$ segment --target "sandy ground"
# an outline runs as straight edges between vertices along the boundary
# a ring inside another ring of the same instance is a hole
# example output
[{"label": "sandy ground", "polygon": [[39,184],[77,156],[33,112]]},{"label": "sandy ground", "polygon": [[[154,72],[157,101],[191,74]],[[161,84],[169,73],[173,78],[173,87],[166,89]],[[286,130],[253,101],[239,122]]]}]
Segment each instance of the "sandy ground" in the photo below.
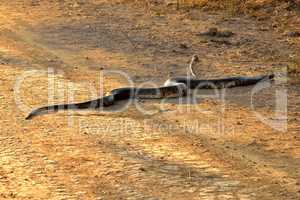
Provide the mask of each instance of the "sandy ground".
[{"label": "sandy ground", "polygon": [[[119,70],[129,75],[136,85],[146,82],[161,84],[170,76],[185,75],[187,65],[193,53],[199,55],[201,62],[195,68],[197,75],[203,78],[221,77],[233,75],[248,76],[276,72],[282,76],[289,60],[299,53],[300,39],[287,37],[284,31],[297,29],[300,22],[299,16],[288,12],[277,21],[271,18],[235,17],[216,12],[201,12],[195,9],[177,11],[174,6],[162,6],[159,2],[150,6],[128,2],[87,0],[15,1],[1,0],[0,9],[0,199],[204,199],[300,199],[300,100],[300,90],[297,78],[289,79],[287,85],[281,82],[284,78],[277,77],[276,82],[255,94],[252,109],[250,98],[253,87],[231,89],[226,91],[225,102],[218,98],[202,97],[197,104],[179,103],[175,100],[170,100],[161,105],[159,100],[139,101],[138,105],[152,113],[144,114],[133,104],[122,112],[84,111],[70,113],[66,112],[39,116],[29,121],[23,120],[31,109],[54,102],[58,103],[91,99],[93,94],[98,96],[103,92],[129,84],[118,74],[105,74],[103,85],[100,71],[105,70]],[[236,34],[230,38],[208,38],[197,35],[211,27],[229,30]],[[288,96],[287,117],[284,112],[280,117],[274,115],[276,99],[284,98]],[[264,123],[256,116],[255,111],[278,125],[287,123],[287,131],[280,131],[270,127],[270,123]],[[203,90],[201,94],[211,95],[213,93]]]}]

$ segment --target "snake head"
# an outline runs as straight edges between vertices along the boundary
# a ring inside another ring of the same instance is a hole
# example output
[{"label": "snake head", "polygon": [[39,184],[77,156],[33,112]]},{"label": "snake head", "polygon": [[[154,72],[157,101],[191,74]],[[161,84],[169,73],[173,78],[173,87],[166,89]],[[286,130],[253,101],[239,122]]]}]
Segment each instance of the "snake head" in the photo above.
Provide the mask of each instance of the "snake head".
[{"label": "snake head", "polygon": [[275,76],[274,74],[270,74],[269,76],[268,74],[268,78],[271,80],[274,80]]},{"label": "snake head", "polygon": [[265,76],[264,76],[262,80],[269,81],[274,81],[275,75],[273,73]]},{"label": "snake head", "polygon": [[199,62],[199,57],[195,54],[194,54],[192,59],[193,59],[194,62]]}]

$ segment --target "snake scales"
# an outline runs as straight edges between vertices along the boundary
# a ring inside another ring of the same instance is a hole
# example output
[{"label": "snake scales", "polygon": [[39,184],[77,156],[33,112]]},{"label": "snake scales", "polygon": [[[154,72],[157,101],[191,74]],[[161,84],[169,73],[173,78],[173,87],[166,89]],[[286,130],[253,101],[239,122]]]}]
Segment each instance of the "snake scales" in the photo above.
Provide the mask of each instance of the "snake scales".
[{"label": "snake scales", "polygon": [[[35,109],[25,119],[30,119],[34,117],[43,113],[55,112],[60,110],[96,108],[107,107],[112,105],[119,101],[124,100],[129,100],[134,98],[147,99],[154,99],[169,98],[182,97],[187,95],[189,90],[200,89],[215,89],[235,87],[252,85],[265,80],[272,80],[274,77],[274,75],[261,75],[263,76],[249,77],[233,77],[217,79],[197,79],[189,77],[180,77],[168,79],[163,86],[154,88],[142,88],[128,87],[115,89],[111,91],[109,95],[94,100],[78,103],[65,104],[53,105],[47,106]],[[193,62],[197,60],[193,56],[190,66],[190,70],[193,76],[192,66]]]},{"label": "snake scales", "polygon": [[164,86],[156,88],[133,88],[135,87],[120,88],[112,90],[109,95],[93,100],[80,103],[66,104],[46,106],[33,110],[25,119],[30,119],[33,117],[45,112],[73,109],[85,109],[92,108],[107,107],[112,105],[118,101],[130,99],[134,98],[149,99],[158,98],[156,99],[164,98],[168,98],[181,97],[187,95],[189,89],[204,89],[225,88],[252,85],[264,80],[269,80],[273,79],[273,75],[263,75],[265,76],[247,77],[234,77],[219,79],[211,79],[207,80],[201,79],[192,79],[185,77],[174,78],[170,79],[165,82]]}]

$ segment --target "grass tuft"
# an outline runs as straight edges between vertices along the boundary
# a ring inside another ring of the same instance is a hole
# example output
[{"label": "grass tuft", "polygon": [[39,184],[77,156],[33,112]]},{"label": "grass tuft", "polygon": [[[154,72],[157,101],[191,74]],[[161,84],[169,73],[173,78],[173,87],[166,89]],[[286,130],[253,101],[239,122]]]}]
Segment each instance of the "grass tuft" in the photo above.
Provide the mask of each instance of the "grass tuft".
[{"label": "grass tuft", "polygon": [[291,76],[299,76],[300,74],[300,56],[295,58],[294,57],[293,61],[290,62],[288,66],[288,74]]}]

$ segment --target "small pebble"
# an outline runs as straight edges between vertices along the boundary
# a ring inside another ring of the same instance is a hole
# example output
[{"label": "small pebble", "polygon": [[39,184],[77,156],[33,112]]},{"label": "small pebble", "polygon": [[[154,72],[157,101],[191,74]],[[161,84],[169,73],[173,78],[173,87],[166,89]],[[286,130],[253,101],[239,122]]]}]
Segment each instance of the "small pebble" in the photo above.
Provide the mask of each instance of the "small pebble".
[{"label": "small pebble", "polygon": [[146,171],[146,169],[142,167],[140,167],[139,170],[142,171]]},{"label": "small pebble", "polygon": [[186,44],[182,43],[178,46],[183,49],[188,49],[188,46]]}]

